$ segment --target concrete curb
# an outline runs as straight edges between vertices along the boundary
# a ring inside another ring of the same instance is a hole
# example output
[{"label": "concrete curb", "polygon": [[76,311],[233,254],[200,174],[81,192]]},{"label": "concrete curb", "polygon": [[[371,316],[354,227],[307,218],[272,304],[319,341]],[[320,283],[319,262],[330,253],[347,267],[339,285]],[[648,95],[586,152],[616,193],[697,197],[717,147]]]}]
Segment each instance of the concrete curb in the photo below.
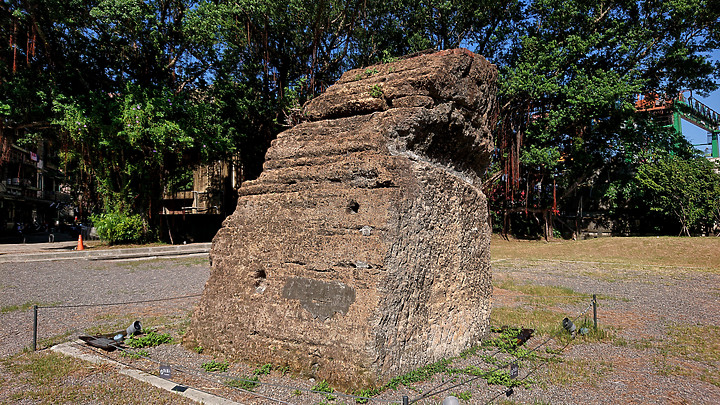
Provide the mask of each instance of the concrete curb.
[{"label": "concrete curb", "polygon": [[196,254],[205,254],[210,251],[211,243],[195,243],[197,244],[182,245],[160,246],[140,248],[112,249],[59,252],[35,253],[16,253],[0,255],[0,263],[30,262],[79,259],[92,260],[111,260],[158,257],[169,256],[178,256]]},{"label": "concrete curb", "polygon": [[129,368],[124,365],[113,360],[95,355],[82,352],[76,345],[84,345],[84,342],[79,340],[75,342],[69,342],[56,345],[49,349],[53,351],[95,364],[110,364],[116,367],[119,373],[143,382],[187,398],[194,401],[202,404],[215,405],[243,405],[240,403],[236,402],[186,386],[177,384],[173,382],[145,372],[135,369]]}]

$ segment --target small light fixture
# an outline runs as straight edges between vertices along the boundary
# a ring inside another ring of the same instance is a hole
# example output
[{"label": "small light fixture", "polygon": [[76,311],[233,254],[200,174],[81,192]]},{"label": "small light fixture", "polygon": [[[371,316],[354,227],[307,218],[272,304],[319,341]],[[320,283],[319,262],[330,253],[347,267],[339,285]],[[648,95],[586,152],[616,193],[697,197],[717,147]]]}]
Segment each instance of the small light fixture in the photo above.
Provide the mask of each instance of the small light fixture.
[{"label": "small light fixture", "polygon": [[140,321],[136,320],[126,329],[126,337],[129,337],[138,334],[142,331],[142,327]]},{"label": "small light fixture", "polygon": [[448,396],[443,400],[442,405],[459,405],[459,400],[457,397],[453,396]]},{"label": "small light fixture", "polygon": [[574,335],[576,330],[576,325],[575,327],[574,323],[567,317],[563,319],[562,324],[563,328],[568,331],[571,335]]}]

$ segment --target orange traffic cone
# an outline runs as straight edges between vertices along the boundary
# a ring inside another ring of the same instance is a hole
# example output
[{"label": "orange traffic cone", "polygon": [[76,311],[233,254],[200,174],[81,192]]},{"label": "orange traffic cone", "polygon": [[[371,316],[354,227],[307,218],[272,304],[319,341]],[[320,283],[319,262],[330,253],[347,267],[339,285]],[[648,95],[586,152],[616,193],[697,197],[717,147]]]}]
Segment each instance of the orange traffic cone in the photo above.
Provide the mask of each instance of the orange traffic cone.
[{"label": "orange traffic cone", "polygon": [[83,244],[83,240],[82,235],[79,235],[77,248],[76,249],[77,251],[84,250],[85,250],[85,248]]}]

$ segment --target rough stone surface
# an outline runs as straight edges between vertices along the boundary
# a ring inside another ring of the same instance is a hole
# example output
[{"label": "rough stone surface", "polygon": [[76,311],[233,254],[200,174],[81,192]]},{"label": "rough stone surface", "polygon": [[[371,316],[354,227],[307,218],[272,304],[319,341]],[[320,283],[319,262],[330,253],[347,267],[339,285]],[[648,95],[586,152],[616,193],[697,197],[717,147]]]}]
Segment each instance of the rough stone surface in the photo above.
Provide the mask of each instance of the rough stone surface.
[{"label": "rough stone surface", "polygon": [[226,221],[214,239],[211,253],[212,273],[185,339],[186,346],[197,345],[223,356],[253,363],[284,365],[348,389],[380,383],[395,375],[455,354],[479,342],[486,330],[490,308],[491,283],[486,198],[481,192],[479,178],[489,163],[492,144],[489,128],[494,124],[496,69],[482,57],[462,49],[427,54],[345,73],[339,81],[303,109],[306,121],[278,135],[267,153],[262,176],[241,186],[237,209]]}]

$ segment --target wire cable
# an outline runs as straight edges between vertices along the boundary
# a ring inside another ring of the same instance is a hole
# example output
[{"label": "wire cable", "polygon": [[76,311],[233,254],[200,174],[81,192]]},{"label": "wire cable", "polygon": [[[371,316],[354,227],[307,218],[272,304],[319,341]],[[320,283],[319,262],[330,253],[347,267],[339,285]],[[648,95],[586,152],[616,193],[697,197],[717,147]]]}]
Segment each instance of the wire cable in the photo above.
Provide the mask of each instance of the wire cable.
[{"label": "wire cable", "polygon": [[116,306],[134,304],[156,302],[175,300],[183,299],[188,298],[194,298],[202,296],[202,294],[192,294],[183,296],[145,300],[131,301],[126,302],[106,303],[84,304],[63,305],[51,306],[37,306],[38,309],[55,309],[78,308],[86,307],[103,306]]},{"label": "wire cable", "polygon": [[[470,383],[484,377],[484,375],[480,375],[471,378],[465,381],[434,392],[429,391],[419,397],[414,399],[409,402],[411,404],[434,395],[437,395],[450,390]],[[489,374],[505,368],[517,361],[527,357],[541,347],[547,344],[551,340],[560,335],[556,335],[549,337],[543,342],[535,347],[531,350],[518,357],[514,360],[508,363],[498,366],[493,370],[483,373],[485,374]],[[576,316],[573,321],[577,321],[582,316],[592,307],[593,303],[591,302],[586,309],[585,309]]]}]

